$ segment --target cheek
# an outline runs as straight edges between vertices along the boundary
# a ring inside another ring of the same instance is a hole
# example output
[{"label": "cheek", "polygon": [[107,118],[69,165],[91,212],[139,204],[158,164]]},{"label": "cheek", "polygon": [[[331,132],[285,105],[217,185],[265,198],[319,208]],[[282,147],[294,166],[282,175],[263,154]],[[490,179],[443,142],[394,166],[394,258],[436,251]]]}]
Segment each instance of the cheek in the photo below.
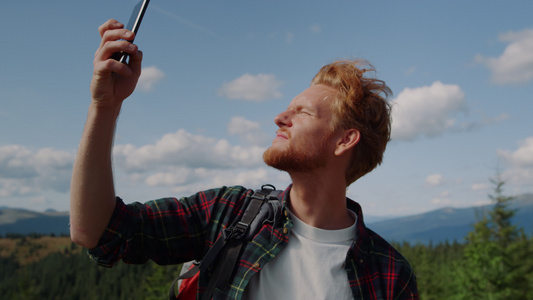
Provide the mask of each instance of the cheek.
[{"label": "cheek", "polygon": [[315,131],[313,132],[309,132],[302,134],[302,138],[297,141],[294,145],[295,148],[302,151],[310,152],[314,152],[320,149],[324,149],[328,145],[329,141],[330,134],[323,131],[319,132]]}]

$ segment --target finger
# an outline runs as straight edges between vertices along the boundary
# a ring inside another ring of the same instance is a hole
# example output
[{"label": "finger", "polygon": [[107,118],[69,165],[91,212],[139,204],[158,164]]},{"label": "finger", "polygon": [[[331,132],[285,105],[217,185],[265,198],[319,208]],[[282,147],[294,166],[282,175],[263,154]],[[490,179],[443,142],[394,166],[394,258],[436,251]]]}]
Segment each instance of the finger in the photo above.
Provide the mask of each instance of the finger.
[{"label": "finger", "polygon": [[134,53],[131,53],[130,55],[129,62],[129,66],[133,73],[134,74],[138,76],[140,76],[142,67],[142,63],[143,55],[142,51],[139,50]]},{"label": "finger", "polygon": [[135,35],[133,32],[126,29],[114,29],[112,30],[108,30],[104,32],[101,41],[100,48],[102,48],[106,43],[110,41],[125,40],[125,41],[132,40],[134,39]]},{"label": "finger", "polygon": [[138,49],[136,45],[126,41],[123,40],[119,41],[110,41],[106,42],[103,46],[99,48],[95,55],[95,61],[104,61],[109,59],[116,53],[124,52],[130,55],[136,53]]},{"label": "finger", "polygon": [[117,29],[124,28],[124,25],[116,20],[114,19],[109,19],[109,20],[100,26],[99,26],[98,30],[101,38],[104,34],[107,30],[113,29]]},{"label": "finger", "polygon": [[109,60],[96,62],[94,66],[94,76],[105,78],[106,76],[110,76],[114,73],[126,77],[130,76],[134,73],[129,66],[116,60],[110,59]]}]

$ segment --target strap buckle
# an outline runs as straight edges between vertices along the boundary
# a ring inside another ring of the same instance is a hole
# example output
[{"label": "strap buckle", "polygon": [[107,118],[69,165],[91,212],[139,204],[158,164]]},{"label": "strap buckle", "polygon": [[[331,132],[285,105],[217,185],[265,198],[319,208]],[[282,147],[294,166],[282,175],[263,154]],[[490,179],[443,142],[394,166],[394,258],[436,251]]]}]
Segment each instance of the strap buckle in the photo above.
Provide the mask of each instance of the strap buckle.
[{"label": "strap buckle", "polygon": [[247,231],[250,225],[239,221],[234,227],[228,230],[229,231],[225,238],[226,241],[230,239],[242,239]]}]

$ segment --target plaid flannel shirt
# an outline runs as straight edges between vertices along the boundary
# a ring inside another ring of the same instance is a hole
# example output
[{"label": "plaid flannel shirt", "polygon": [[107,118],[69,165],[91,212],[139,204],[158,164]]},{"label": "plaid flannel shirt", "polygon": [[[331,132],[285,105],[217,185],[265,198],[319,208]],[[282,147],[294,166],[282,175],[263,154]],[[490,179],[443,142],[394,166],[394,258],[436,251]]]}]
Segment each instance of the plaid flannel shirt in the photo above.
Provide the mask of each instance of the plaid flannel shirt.
[{"label": "plaid flannel shirt", "polygon": [[[201,260],[223,230],[231,224],[236,218],[241,217],[254,191],[240,187],[223,187],[197,193],[190,197],[178,199],[167,198],[141,203],[124,204],[121,199],[117,197],[117,204],[108,226],[96,248],[89,250],[90,256],[101,265],[110,267],[121,258],[125,263],[141,264],[150,259],[161,265],[177,264],[193,260]],[[415,276],[411,267],[404,257],[382,238],[364,225],[361,207],[357,203],[347,199],[348,207],[357,214],[356,237],[346,257],[345,268],[354,299],[418,299],[418,294]],[[225,290],[216,289],[212,299],[240,299],[251,277],[287,246],[292,225],[287,208],[290,186],[281,194],[282,210],[280,217],[272,224],[266,222],[252,240],[246,244],[240,257],[230,286]],[[208,283],[210,274],[200,274],[198,293],[200,298]]]}]

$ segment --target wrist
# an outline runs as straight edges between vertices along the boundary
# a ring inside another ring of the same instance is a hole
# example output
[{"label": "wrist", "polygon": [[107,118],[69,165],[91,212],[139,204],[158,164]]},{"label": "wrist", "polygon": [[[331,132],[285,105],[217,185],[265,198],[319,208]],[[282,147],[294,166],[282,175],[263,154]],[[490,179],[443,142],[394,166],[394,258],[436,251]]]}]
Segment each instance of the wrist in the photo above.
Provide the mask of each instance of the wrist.
[{"label": "wrist", "polygon": [[112,105],[108,104],[103,105],[93,100],[90,105],[89,108],[89,114],[91,115],[95,115],[101,117],[105,117],[109,118],[116,119],[120,113],[121,107],[121,103],[115,104]]}]

